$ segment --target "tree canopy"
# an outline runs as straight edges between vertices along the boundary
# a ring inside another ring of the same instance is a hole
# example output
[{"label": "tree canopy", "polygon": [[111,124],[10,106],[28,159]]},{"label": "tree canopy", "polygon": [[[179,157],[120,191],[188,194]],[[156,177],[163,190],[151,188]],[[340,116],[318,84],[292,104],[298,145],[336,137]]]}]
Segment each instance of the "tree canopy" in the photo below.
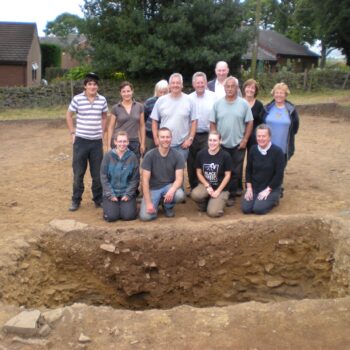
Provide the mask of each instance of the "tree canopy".
[{"label": "tree canopy", "polygon": [[78,16],[66,12],[56,17],[55,21],[50,21],[48,22],[44,31],[47,36],[52,35],[64,38],[71,34],[79,34],[82,32],[82,28],[85,22],[84,20]]},{"label": "tree canopy", "polygon": [[247,48],[248,31],[240,31],[242,17],[241,7],[238,2],[226,1],[200,0],[189,1],[169,0],[158,1],[146,0],[115,1],[101,0],[86,0],[83,9],[86,21],[86,33],[94,49],[93,56],[94,62],[104,73],[120,70],[134,76],[158,76],[178,71],[188,76],[196,70],[206,71],[209,66],[212,73],[215,61],[222,60],[227,61],[233,69],[239,70],[240,58]]}]

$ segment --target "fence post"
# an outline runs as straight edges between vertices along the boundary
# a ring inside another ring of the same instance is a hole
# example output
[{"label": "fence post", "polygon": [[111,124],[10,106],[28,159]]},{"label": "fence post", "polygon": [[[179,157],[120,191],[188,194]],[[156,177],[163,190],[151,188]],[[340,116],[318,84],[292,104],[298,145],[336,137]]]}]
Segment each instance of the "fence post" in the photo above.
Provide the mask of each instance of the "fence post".
[{"label": "fence post", "polygon": [[345,78],[344,82],[342,86],[342,89],[345,90],[346,86],[347,83],[350,75],[350,73],[347,73],[346,77]]},{"label": "fence post", "polygon": [[303,90],[306,91],[307,89],[307,77],[308,79],[307,69],[305,69],[304,72],[303,86]]}]

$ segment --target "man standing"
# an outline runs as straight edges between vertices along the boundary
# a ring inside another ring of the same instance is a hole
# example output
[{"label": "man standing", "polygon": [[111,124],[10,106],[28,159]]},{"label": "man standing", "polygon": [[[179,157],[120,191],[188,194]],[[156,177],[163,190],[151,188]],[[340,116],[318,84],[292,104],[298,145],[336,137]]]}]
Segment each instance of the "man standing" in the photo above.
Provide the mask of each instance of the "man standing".
[{"label": "man standing", "polygon": [[177,73],[173,73],[169,79],[169,85],[170,93],[159,98],[156,102],[151,114],[152,124],[152,131],[155,145],[159,146],[158,129],[158,124],[160,124],[160,128],[168,128],[172,134],[172,140],[171,147],[181,153],[185,161],[188,156],[188,150],[192,143],[196,132],[197,124],[196,116],[193,115],[192,103],[188,95],[182,92],[183,86],[183,79],[181,74]]},{"label": "man standing", "polygon": [[192,82],[193,88],[196,90],[189,95],[189,96],[192,101],[194,114],[198,119],[197,130],[193,142],[190,147],[187,162],[188,177],[191,190],[198,185],[198,180],[196,174],[195,162],[197,153],[201,150],[207,148],[209,128],[210,126],[209,117],[215,101],[216,101],[216,95],[211,91],[207,90],[207,78],[205,73],[201,72],[197,72],[193,75]]},{"label": "man standing", "polygon": [[170,217],[174,216],[173,208],[176,203],[182,202],[185,198],[185,194],[182,188],[184,169],[185,165],[182,155],[171,147],[172,135],[171,131],[167,128],[159,128],[157,133],[158,147],[153,149],[146,153],[142,163],[142,179],[143,197],[140,210],[140,219],[143,221],[148,221],[156,219],[159,205],[161,202],[163,207],[165,216]]},{"label": "man standing", "polygon": [[[66,116],[67,125],[72,138],[73,150],[73,160],[72,164],[73,170],[73,190],[72,201],[69,211],[76,211],[80,206],[84,189],[84,177],[88,163],[90,168],[90,172],[92,179],[92,188],[93,200],[97,208],[101,207],[102,199],[102,187],[100,179],[100,167],[103,156],[103,135],[106,129],[107,113],[108,110],[106,98],[97,93],[99,77],[94,73],[88,73],[84,80],[84,92],[73,97],[68,109]],[[76,114],[76,126],[74,129],[73,115]]]},{"label": "man standing", "polygon": [[223,149],[227,151],[231,156],[233,163],[231,178],[229,186],[230,196],[229,200],[227,202],[227,206],[233,206],[238,186],[239,186],[239,177],[242,171],[246,146],[253,128],[253,118],[250,106],[244,99],[238,96],[238,89],[237,78],[230,76],[224,81],[225,97],[217,101],[214,106],[210,116],[210,130],[216,130],[222,135],[222,143]]},{"label": "man standing", "polygon": [[228,64],[224,61],[218,61],[216,65],[215,70],[216,78],[208,82],[208,89],[211,91],[215,92],[215,95],[219,98],[223,97],[225,96],[224,83],[225,79],[227,78],[229,73],[229,69]]},{"label": "man standing", "polygon": [[[229,68],[227,63],[224,61],[218,61],[216,65],[215,70],[216,78],[208,82],[208,88],[209,90],[214,92],[217,97],[218,98],[226,97],[225,96],[224,82],[228,76],[229,72]],[[235,78],[238,86],[238,96],[242,96],[241,92],[239,88],[239,82],[237,78]]]}]

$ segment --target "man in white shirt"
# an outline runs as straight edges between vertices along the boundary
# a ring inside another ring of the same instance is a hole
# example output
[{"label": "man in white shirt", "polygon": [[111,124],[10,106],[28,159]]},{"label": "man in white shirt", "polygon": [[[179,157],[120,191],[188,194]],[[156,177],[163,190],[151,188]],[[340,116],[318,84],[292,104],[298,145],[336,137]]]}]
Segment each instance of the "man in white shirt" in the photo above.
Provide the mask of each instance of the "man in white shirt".
[{"label": "man in white shirt", "polygon": [[193,109],[195,117],[198,118],[197,130],[192,144],[189,149],[189,155],[187,161],[187,168],[189,183],[192,191],[198,184],[198,180],[196,174],[195,161],[197,153],[202,149],[207,148],[208,140],[208,135],[210,127],[209,117],[214,104],[217,98],[214,92],[207,90],[207,78],[205,73],[201,72],[196,72],[192,78],[192,84],[195,91],[190,94],[189,96],[193,104]]},{"label": "man in white shirt", "polygon": [[171,130],[172,136],[172,140],[171,147],[181,153],[184,159],[187,160],[189,148],[193,141],[196,132],[197,124],[197,118],[193,113],[193,108],[192,103],[188,95],[182,92],[183,86],[183,79],[181,73],[173,73],[169,79],[169,85],[170,93],[160,97],[155,104],[150,117],[152,120],[152,130],[154,142],[157,147],[159,145],[158,132],[158,127],[162,128],[165,127]]}]

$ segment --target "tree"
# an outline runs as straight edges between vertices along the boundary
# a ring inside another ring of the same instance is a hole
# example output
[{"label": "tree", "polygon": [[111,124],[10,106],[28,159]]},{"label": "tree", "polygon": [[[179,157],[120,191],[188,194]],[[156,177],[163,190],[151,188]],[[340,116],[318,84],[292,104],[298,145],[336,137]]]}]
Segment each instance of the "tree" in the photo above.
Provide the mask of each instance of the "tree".
[{"label": "tree", "polygon": [[[339,0],[335,2],[331,0],[325,0],[321,1],[315,0],[299,0],[298,18],[305,26],[309,25],[309,30],[314,34],[314,38],[321,41],[321,67],[324,67],[327,55],[335,48],[339,48],[346,55],[348,64],[350,64],[350,28],[348,24],[350,16],[350,4],[348,0]],[[304,20],[300,20],[303,16]]]},{"label": "tree", "polygon": [[82,32],[82,28],[84,23],[84,20],[78,16],[66,12],[56,17],[57,18],[53,21],[48,22],[44,31],[47,36],[52,35],[59,37],[66,38],[70,34],[79,34]]},{"label": "tree", "polygon": [[206,71],[210,66],[210,73],[216,61],[226,59],[232,68],[239,69],[241,55],[246,51],[248,33],[240,31],[241,18],[241,5],[231,1],[198,0],[190,1],[168,0],[158,1],[144,0],[117,1],[97,0],[85,0],[84,13],[86,20],[86,33],[94,48],[93,57],[95,63],[106,73],[117,70],[121,70],[132,76],[163,76],[177,70],[186,75],[190,75],[196,70]]}]

